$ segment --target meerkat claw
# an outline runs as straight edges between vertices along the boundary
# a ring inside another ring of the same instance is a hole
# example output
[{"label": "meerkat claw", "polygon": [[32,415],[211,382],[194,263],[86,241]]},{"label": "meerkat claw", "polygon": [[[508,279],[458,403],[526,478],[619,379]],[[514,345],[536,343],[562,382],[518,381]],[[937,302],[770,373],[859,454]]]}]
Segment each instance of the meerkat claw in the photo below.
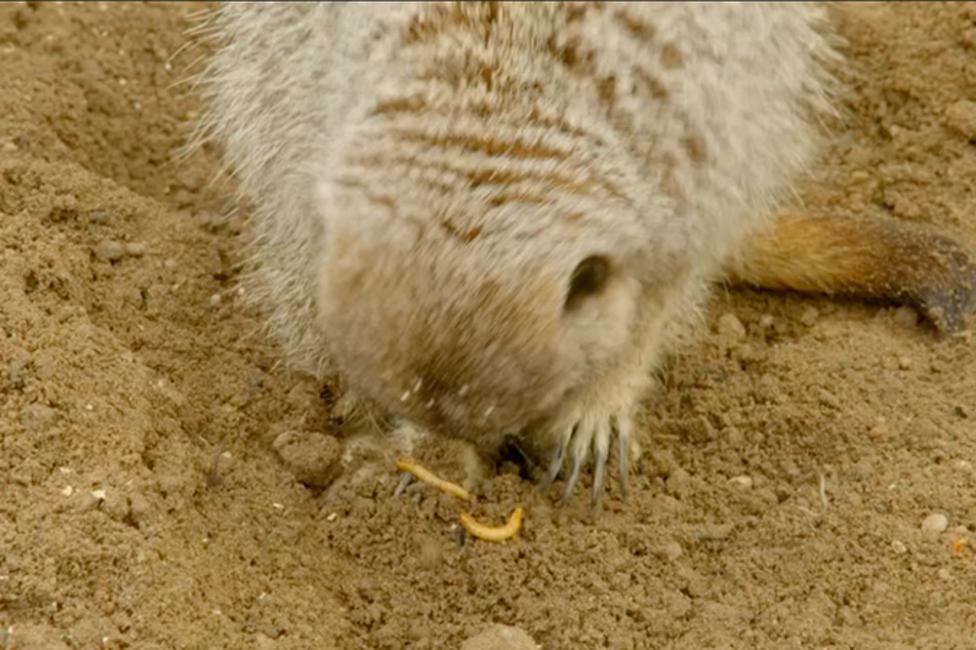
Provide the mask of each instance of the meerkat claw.
[{"label": "meerkat claw", "polygon": [[592,505],[596,508],[600,507],[604,487],[606,472],[606,465],[609,453],[609,445],[612,433],[609,422],[602,422],[599,426],[593,439],[593,445],[595,454],[594,467],[594,477],[592,489]]},{"label": "meerkat claw", "polygon": [[626,498],[629,491],[630,446],[632,431],[632,425],[629,418],[617,418],[618,454],[618,474],[619,484],[622,496]]},{"label": "meerkat claw", "polygon": [[407,472],[403,472],[393,494],[394,498],[400,497],[413,480],[413,478],[411,474]]},{"label": "meerkat claw", "polygon": [[593,507],[599,510],[606,485],[607,463],[609,459],[611,442],[615,435],[617,439],[618,469],[618,479],[621,493],[625,498],[629,489],[629,471],[632,437],[632,423],[629,417],[617,414],[609,417],[597,417],[585,418],[577,424],[557,450],[550,465],[549,472],[544,482],[547,485],[555,479],[561,469],[567,449],[572,460],[571,470],[564,487],[561,503],[565,504],[569,499],[578,481],[580,472],[592,451],[594,458],[594,473],[591,498]]},{"label": "meerkat claw", "polygon": [[580,471],[582,467],[585,456],[581,454],[573,456],[571,472],[566,482],[560,502],[560,504],[566,504],[572,495],[579,477]]},{"label": "meerkat claw", "polygon": [[572,429],[563,438],[552,457],[549,466],[545,475],[539,484],[539,491],[547,489],[555,480],[561,471],[565,458],[568,442],[572,435]]}]

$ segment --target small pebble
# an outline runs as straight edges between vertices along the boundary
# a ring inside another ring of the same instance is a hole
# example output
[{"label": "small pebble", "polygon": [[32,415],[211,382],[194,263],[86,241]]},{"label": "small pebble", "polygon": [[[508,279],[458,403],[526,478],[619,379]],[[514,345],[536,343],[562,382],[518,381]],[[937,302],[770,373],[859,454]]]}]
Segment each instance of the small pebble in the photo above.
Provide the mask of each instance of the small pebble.
[{"label": "small pebble", "polygon": [[26,368],[28,364],[28,360],[23,358],[12,360],[9,365],[7,371],[8,380],[13,388],[19,389],[24,387],[25,383]]},{"label": "small pebble", "polygon": [[470,637],[461,644],[461,650],[539,650],[540,646],[523,630],[517,627],[495,623],[474,636]]},{"label": "small pebble", "polygon": [[819,312],[816,308],[811,306],[803,311],[800,317],[800,321],[803,325],[808,326],[812,326],[816,322],[819,317]]},{"label": "small pebble", "polygon": [[894,540],[891,545],[894,552],[899,555],[903,554],[907,552],[907,548],[904,543],[898,540]]},{"label": "small pebble", "polygon": [[96,257],[104,261],[113,262],[117,261],[127,256],[138,257],[145,255],[147,248],[145,244],[136,242],[130,243],[113,240],[104,240],[98,243],[93,251]]},{"label": "small pebble", "polygon": [[890,435],[890,430],[884,418],[879,416],[876,421],[875,425],[869,430],[868,435],[873,439],[877,440],[889,437]]},{"label": "small pebble", "polygon": [[960,43],[965,47],[972,49],[976,49],[976,28],[971,28],[962,32],[960,39]]},{"label": "small pebble", "polygon": [[944,116],[944,124],[966,138],[971,139],[976,137],[976,102],[963,99],[952,104],[945,109]]},{"label": "small pebble", "polygon": [[147,516],[150,511],[150,505],[146,498],[141,493],[135,493],[129,496],[129,513],[137,526],[142,526],[146,521]]},{"label": "small pebble", "polygon": [[936,535],[945,531],[948,526],[948,520],[947,516],[941,513],[932,513],[924,519],[921,525],[921,528],[924,533],[931,535]]},{"label": "small pebble", "polygon": [[92,223],[99,224],[103,224],[109,222],[109,215],[107,211],[101,210],[93,210],[89,215],[89,219]]},{"label": "small pebble", "polygon": [[342,446],[335,437],[316,433],[286,431],[278,436],[272,444],[282,461],[298,481],[312,487],[325,488],[332,484],[340,468],[339,463],[342,453]]},{"label": "small pebble", "polygon": [[234,455],[229,451],[222,451],[217,457],[215,463],[215,469],[220,475],[224,475],[232,469],[235,463]]},{"label": "small pebble", "polygon": [[100,500],[102,504],[102,508],[108,516],[117,521],[125,521],[130,515],[130,503],[128,498],[119,490],[113,490],[107,493],[105,490],[99,490],[103,495]]},{"label": "small pebble", "polygon": [[841,410],[842,406],[838,398],[832,393],[826,389],[822,388],[818,393],[819,401],[822,405],[830,407],[837,410]]},{"label": "small pebble", "polygon": [[52,424],[57,416],[57,412],[52,407],[37,403],[26,406],[21,412],[21,424],[27,432],[37,432],[42,431]]},{"label": "small pebble", "polygon": [[699,527],[696,533],[697,538],[702,541],[713,541],[724,540],[731,534],[733,527],[731,524],[711,524]]},{"label": "small pebble", "polygon": [[86,512],[98,508],[102,501],[102,500],[95,498],[90,492],[86,494],[79,494],[79,498],[75,500],[75,507],[78,512]]},{"label": "small pebble", "polygon": [[961,405],[955,405],[953,410],[955,415],[961,418],[965,419],[969,417],[969,413],[968,409],[964,406],[960,404]]},{"label": "small pebble", "polygon": [[919,318],[918,313],[915,309],[907,306],[900,306],[894,312],[894,319],[895,323],[903,327],[912,328],[917,326]]},{"label": "small pebble", "polygon": [[967,472],[972,470],[972,463],[969,461],[961,459],[957,459],[952,462],[952,467],[957,470]]},{"label": "small pebble", "polygon": [[717,325],[717,329],[720,334],[736,338],[743,338],[746,334],[746,329],[742,323],[734,313],[727,312],[718,319]]},{"label": "small pebble", "polygon": [[898,365],[899,369],[904,370],[910,369],[912,365],[912,360],[908,357],[903,356],[898,358]]},{"label": "small pebble", "polygon": [[762,359],[762,356],[755,347],[747,343],[743,343],[738,349],[736,355],[739,361],[745,364],[754,364],[758,362]]},{"label": "small pebble", "polygon": [[218,294],[212,294],[209,300],[211,306],[219,306],[221,303],[221,296]]},{"label": "small pebble", "polygon": [[662,555],[668,560],[672,562],[680,558],[683,554],[683,549],[680,543],[674,540],[671,540],[661,545],[659,550],[661,555]]},{"label": "small pebble", "polygon": [[73,494],[74,490],[72,486],[68,485],[69,486],[66,486],[60,491],[62,495],[66,497],[70,497]]},{"label": "small pebble", "polygon": [[760,329],[765,330],[771,329],[774,325],[775,321],[773,316],[769,314],[763,314],[759,319],[758,324]]},{"label": "small pebble", "polygon": [[124,250],[127,255],[135,257],[140,257],[146,254],[147,250],[146,244],[140,242],[124,243]]},{"label": "small pebble", "polygon": [[951,574],[949,570],[945,568],[940,568],[937,572],[938,577],[943,581],[947,581],[951,579]]},{"label": "small pebble", "polygon": [[278,646],[275,640],[261,633],[257,633],[255,636],[255,648],[258,650],[272,650]]},{"label": "small pebble", "polygon": [[684,618],[692,609],[692,602],[690,598],[682,592],[675,590],[670,590],[661,596],[670,617],[676,619]]},{"label": "small pebble", "polygon": [[729,483],[737,487],[745,489],[751,488],[753,485],[753,479],[746,475],[739,475],[729,479]]},{"label": "small pebble", "polygon": [[121,242],[110,240],[103,240],[94,248],[94,253],[97,258],[104,261],[113,262],[122,259],[126,254],[125,245]]},{"label": "small pebble", "polygon": [[673,496],[681,497],[687,493],[689,489],[690,476],[687,471],[682,468],[678,467],[671,471],[670,475],[666,481],[665,486],[666,491]]}]

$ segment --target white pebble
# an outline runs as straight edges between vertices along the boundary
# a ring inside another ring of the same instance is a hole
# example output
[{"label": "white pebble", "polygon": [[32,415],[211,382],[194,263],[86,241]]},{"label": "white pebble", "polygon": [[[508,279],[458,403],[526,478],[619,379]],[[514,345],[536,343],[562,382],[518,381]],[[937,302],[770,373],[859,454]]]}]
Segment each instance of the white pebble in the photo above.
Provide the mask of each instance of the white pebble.
[{"label": "white pebble", "polygon": [[726,335],[735,338],[743,338],[746,334],[746,330],[743,324],[735,314],[729,312],[722,315],[718,320],[717,325],[717,329],[720,334]]},{"label": "white pebble", "polygon": [[98,500],[104,500],[106,497],[106,489],[98,489],[91,492],[92,497]]},{"label": "white pebble", "polygon": [[803,325],[808,326],[812,326],[816,322],[819,317],[819,312],[816,308],[811,306],[804,310],[800,316],[800,320]]},{"label": "white pebble", "polygon": [[95,256],[101,260],[111,262],[119,260],[126,255],[125,246],[123,243],[112,240],[105,240],[96,245],[94,252]]},{"label": "white pebble", "polygon": [[893,550],[897,554],[903,554],[907,552],[907,548],[904,543],[898,540],[894,540],[891,545]]},{"label": "white pebble", "polygon": [[916,310],[907,306],[903,306],[896,309],[894,313],[894,319],[897,324],[906,327],[915,327],[918,322],[918,314]]},{"label": "white pebble", "polygon": [[147,250],[146,244],[141,242],[132,242],[124,244],[124,250],[127,255],[134,257],[140,257],[146,254]]},{"label": "white pebble", "polygon": [[753,487],[753,480],[750,476],[744,475],[739,475],[729,479],[729,483],[733,484],[734,486],[746,489]]},{"label": "white pebble", "polygon": [[948,526],[948,520],[947,516],[941,513],[932,513],[925,518],[922,523],[921,526],[922,531],[928,534],[938,534],[944,532]]},{"label": "white pebble", "polygon": [[73,493],[74,490],[72,486],[68,485],[69,486],[66,486],[59,492],[66,497],[70,497]]},{"label": "white pebble", "polygon": [[672,539],[671,541],[667,542],[661,546],[661,552],[669,561],[675,561],[683,555],[683,549],[680,543]]}]

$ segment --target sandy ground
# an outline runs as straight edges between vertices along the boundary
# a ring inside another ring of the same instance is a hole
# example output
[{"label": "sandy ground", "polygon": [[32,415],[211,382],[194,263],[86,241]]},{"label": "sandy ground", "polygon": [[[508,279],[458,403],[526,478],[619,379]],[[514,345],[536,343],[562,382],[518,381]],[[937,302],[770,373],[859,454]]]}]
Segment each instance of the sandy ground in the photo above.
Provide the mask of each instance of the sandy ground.
[{"label": "sandy ground", "polygon": [[[212,150],[172,162],[200,108],[184,78],[203,49],[181,48],[196,5],[0,5],[0,328],[0,648],[455,648],[496,622],[515,626],[546,648],[976,648],[976,352],[970,335],[940,342],[908,309],[747,292],[719,292],[709,316],[713,331],[673,362],[662,395],[648,402],[645,452],[630,500],[611,497],[599,522],[590,522],[585,498],[562,510],[531,496],[531,485],[509,471],[488,482],[476,514],[498,521],[517,503],[529,504],[524,534],[509,543],[457,542],[458,504],[423,488],[393,500],[394,471],[334,493],[316,488],[339,446],[330,390],[283,370],[236,291],[242,220],[224,217],[229,188],[209,182],[218,166]],[[970,243],[976,241],[976,5],[844,5],[836,15],[851,48],[851,123],[803,193],[810,211],[877,215],[937,223]],[[934,512],[947,518],[928,533],[921,524]]]}]

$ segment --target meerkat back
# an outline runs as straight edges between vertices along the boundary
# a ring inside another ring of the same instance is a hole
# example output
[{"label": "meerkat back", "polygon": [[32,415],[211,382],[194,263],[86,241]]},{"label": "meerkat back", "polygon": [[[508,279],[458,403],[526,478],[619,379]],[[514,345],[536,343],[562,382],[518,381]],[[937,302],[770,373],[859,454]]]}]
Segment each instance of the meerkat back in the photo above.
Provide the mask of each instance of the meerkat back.
[{"label": "meerkat back", "polygon": [[[772,218],[795,178],[817,157],[819,116],[830,111],[832,82],[825,63],[834,56],[822,10],[808,5],[695,3],[480,3],[230,4],[217,12],[213,28],[224,41],[207,74],[213,97],[206,130],[220,142],[254,212],[256,273],[249,285],[251,298],[270,312],[269,326],[293,366],[321,377],[332,371],[384,411],[490,450],[511,432],[552,454],[554,472],[571,457],[570,491],[586,458],[597,455],[594,495],[600,492],[610,438],[617,435],[624,477],[632,419],[655,366],[697,314],[707,286]],[[899,291],[913,280],[927,297],[931,273],[892,279],[885,263],[870,263],[882,272],[869,277],[859,265],[821,263],[828,251],[841,263],[866,250],[894,251],[909,269],[915,253],[896,230],[820,228],[812,246],[796,245],[804,229],[792,221],[784,238],[766,237],[757,249],[759,264],[740,265],[740,276],[759,283],[829,290],[853,277],[868,294]],[[782,241],[790,242],[790,259],[779,254]]]},{"label": "meerkat back", "polygon": [[[219,8],[212,22],[222,42],[206,76],[212,93],[206,131],[224,145],[226,163],[239,177],[242,194],[255,205],[255,255],[259,266],[248,295],[270,309],[270,328],[297,367],[320,374],[327,363],[324,341],[314,327],[312,267],[327,216],[316,208],[310,187],[341,167],[346,150],[343,143],[356,119],[381,102],[409,101],[402,61],[444,60],[446,50],[460,61],[481,56],[486,67],[456,89],[457,97],[448,97],[459,113],[470,113],[464,96],[480,85],[497,94],[500,78],[522,83],[526,107],[535,101],[542,110],[526,110],[519,116],[528,128],[544,112],[601,139],[604,150],[590,153],[603,160],[628,155],[641,174],[626,190],[637,203],[671,202],[673,218],[649,217],[646,231],[699,260],[698,268],[713,270],[768,212],[790,178],[813,154],[809,109],[822,99],[821,78],[815,59],[828,51],[816,30],[817,10],[787,6],[751,7],[627,3],[550,5],[512,3],[497,26],[514,33],[492,36],[490,22],[498,19],[493,3],[470,3],[471,8],[434,3],[357,4],[341,3],[232,3]],[[430,111],[431,131],[450,131],[450,110]],[[484,43],[470,37],[485,34]]]}]

